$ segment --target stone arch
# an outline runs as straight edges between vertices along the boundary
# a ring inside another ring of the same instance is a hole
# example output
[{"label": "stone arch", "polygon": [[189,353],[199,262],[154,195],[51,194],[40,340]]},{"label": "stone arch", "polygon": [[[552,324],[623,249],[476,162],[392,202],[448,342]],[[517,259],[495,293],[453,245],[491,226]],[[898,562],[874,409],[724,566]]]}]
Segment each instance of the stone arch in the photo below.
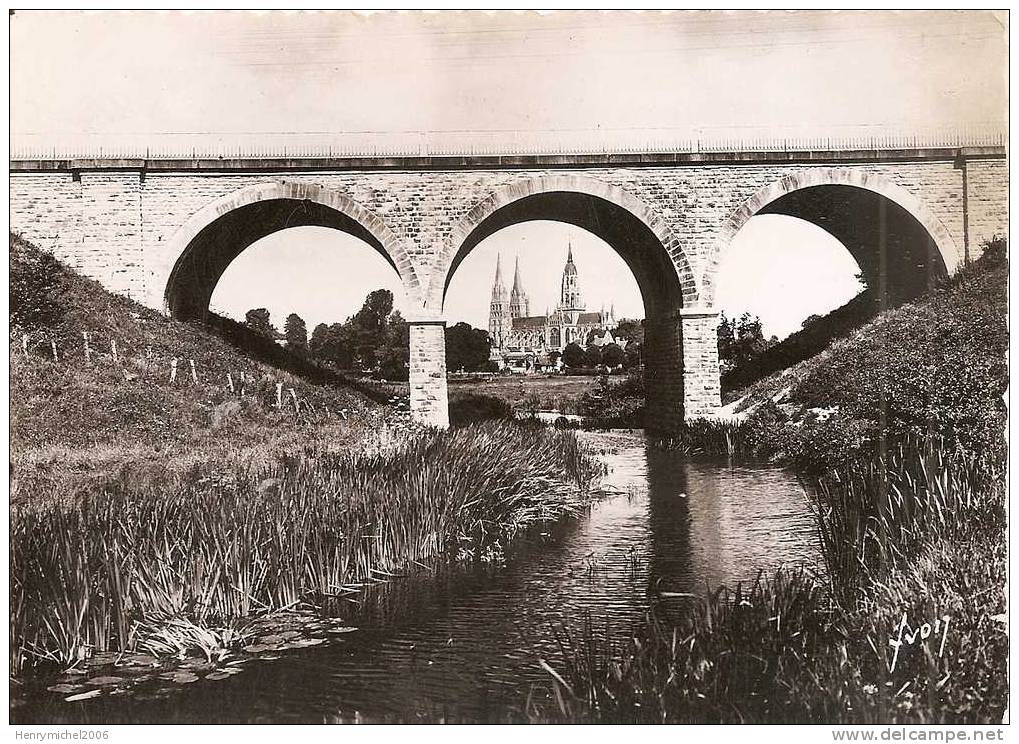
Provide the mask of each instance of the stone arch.
[{"label": "stone arch", "polygon": [[[474,205],[463,217],[453,224],[442,245],[442,250],[435,263],[435,268],[426,300],[426,306],[430,312],[440,314],[449,283],[459,263],[478,242],[504,226],[529,219],[541,219],[545,217],[533,217],[497,224],[489,230],[484,229],[500,211],[531,198],[552,197],[556,195],[574,195],[599,200],[621,210],[646,228],[658,240],[668,256],[671,269],[681,290],[683,306],[695,306],[699,304],[700,294],[698,283],[678,237],[659,214],[647,204],[619,186],[591,177],[572,174],[552,174],[522,179],[498,189]],[[548,219],[556,219],[555,215],[549,215]]]},{"label": "stone arch", "polygon": [[[647,400],[645,425],[652,431],[675,432],[685,416],[694,417],[718,405],[718,378],[716,333],[710,312],[705,313],[698,283],[677,234],[652,207],[619,186],[586,176],[557,173],[519,180],[496,190],[479,201],[451,228],[440,248],[426,302],[428,313],[439,318],[451,278],[466,255],[484,239],[505,227],[528,221],[553,220],[575,225],[601,238],[619,254],[635,277],[645,307],[643,362]],[[411,402],[413,409],[418,395],[422,401],[429,387],[425,380],[418,392],[412,375]],[[572,332],[567,328],[562,343],[571,341]]]},{"label": "stone arch", "polygon": [[[166,310],[178,318],[206,311],[212,290],[228,264],[242,251],[260,238],[287,227],[315,225],[335,228],[366,241],[389,262],[400,277],[409,301],[416,306],[421,305],[421,287],[404,242],[379,216],[343,193],[316,184],[277,180],[245,187],[210,202],[192,216],[170,237],[166,263],[156,268],[158,286],[164,287],[163,303]],[[217,250],[220,254],[210,262],[199,254]],[[217,237],[231,244],[225,247]]]},{"label": "stone arch", "polygon": [[924,229],[937,250],[947,272],[951,274],[964,263],[964,253],[943,223],[920,199],[884,175],[858,168],[836,167],[808,168],[790,174],[759,189],[731,213],[723,223],[711,256],[700,278],[700,285],[706,305],[714,305],[717,270],[735,235],[754,216],[759,214],[789,195],[809,189],[828,186],[859,189],[886,199],[900,209]]}]

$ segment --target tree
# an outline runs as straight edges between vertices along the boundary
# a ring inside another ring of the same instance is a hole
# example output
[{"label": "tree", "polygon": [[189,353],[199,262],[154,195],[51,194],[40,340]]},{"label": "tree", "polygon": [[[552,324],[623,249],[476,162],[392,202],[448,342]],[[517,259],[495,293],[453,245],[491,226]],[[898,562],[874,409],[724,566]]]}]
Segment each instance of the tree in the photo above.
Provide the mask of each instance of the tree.
[{"label": "tree", "polygon": [[309,344],[310,353],[316,358],[322,359],[325,358],[325,354],[329,333],[329,326],[324,323],[320,323],[313,330]]},{"label": "tree", "polygon": [[587,359],[587,366],[595,366],[602,363],[602,348],[592,343],[587,346],[585,352]]},{"label": "tree", "polygon": [[625,362],[625,354],[622,348],[617,343],[611,343],[604,346],[601,351],[601,362],[611,368],[617,367]]},{"label": "tree", "polygon": [[462,369],[466,371],[478,371],[489,360],[491,352],[491,343],[487,331],[474,328],[465,322],[461,322],[445,329],[445,341],[447,369],[453,371]]},{"label": "tree", "polygon": [[804,319],[800,328],[804,329],[821,319],[823,316],[817,314],[813,314]]},{"label": "tree", "polygon": [[369,293],[361,309],[348,323],[353,349],[353,362],[363,369],[377,369],[379,352],[385,346],[385,333],[389,317],[393,307],[393,293],[386,289],[379,289]]},{"label": "tree", "polygon": [[295,313],[290,313],[286,319],[284,329],[284,334],[286,341],[287,349],[301,353],[308,352],[308,339],[306,323],[300,316]]},{"label": "tree", "polygon": [[383,345],[378,351],[379,374],[385,379],[395,381],[404,381],[408,379],[409,373],[409,326],[399,311],[394,311],[387,319]]},{"label": "tree", "polygon": [[624,351],[625,355],[624,367],[627,369],[637,369],[641,366],[642,358],[642,345],[634,342],[627,344]]},{"label": "tree", "polygon": [[642,344],[644,340],[644,330],[643,321],[631,319],[621,319],[612,333],[613,337],[619,341],[626,341],[627,347],[632,344]]},{"label": "tree", "polygon": [[736,337],[736,324],[734,319],[729,320],[723,310],[720,317],[720,322],[717,330],[718,346],[718,353],[720,361],[727,364],[732,364],[735,355]]},{"label": "tree", "polygon": [[564,349],[562,358],[565,365],[572,368],[577,368],[586,366],[588,362],[587,355],[582,347],[575,342],[571,342]]},{"label": "tree", "polygon": [[332,362],[341,369],[352,369],[354,364],[354,354],[351,329],[345,323],[334,323],[329,326],[323,351],[325,359]]},{"label": "tree", "polygon": [[245,317],[245,324],[254,331],[271,339],[275,338],[276,332],[271,323],[269,310],[265,308],[255,308],[246,312]]}]

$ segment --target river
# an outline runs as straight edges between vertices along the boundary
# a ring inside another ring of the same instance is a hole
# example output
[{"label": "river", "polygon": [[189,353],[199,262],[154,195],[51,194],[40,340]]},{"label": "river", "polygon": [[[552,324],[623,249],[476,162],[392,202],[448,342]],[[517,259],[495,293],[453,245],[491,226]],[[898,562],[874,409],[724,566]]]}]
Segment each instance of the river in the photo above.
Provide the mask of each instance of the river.
[{"label": "river", "polygon": [[685,602],[680,595],[756,578],[781,566],[817,566],[816,539],[804,489],[793,472],[776,466],[738,467],[721,462],[688,461],[676,453],[648,448],[641,433],[581,433],[582,438],[600,451],[610,470],[600,485],[604,496],[585,516],[525,535],[515,543],[503,564],[445,570],[434,576],[399,580],[350,606],[361,629],[328,644],[248,663],[241,674],[218,681],[200,680],[166,696],[120,695],[67,704],[57,695],[46,695],[12,711],[12,721],[62,723],[231,723],[412,722],[523,722],[528,695],[544,700],[549,693],[549,678],[536,662],[541,657],[553,662],[558,652],[555,629],[577,629],[588,616],[596,633],[623,634],[642,619],[652,602]]}]

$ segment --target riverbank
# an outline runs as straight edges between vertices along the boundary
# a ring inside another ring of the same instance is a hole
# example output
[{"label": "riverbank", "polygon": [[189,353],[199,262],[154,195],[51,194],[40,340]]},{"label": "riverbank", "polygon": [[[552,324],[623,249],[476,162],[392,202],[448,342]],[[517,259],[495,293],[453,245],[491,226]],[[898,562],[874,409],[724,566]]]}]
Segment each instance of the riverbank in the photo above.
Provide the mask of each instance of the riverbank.
[{"label": "riverbank", "polygon": [[445,432],[379,433],[359,453],[338,455],[304,449],[267,467],[222,470],[197,467],[170,491],[156,483],[138,487],[108,487],[74,504],[52,503],[48,507],[15,509],[12,513],[12,672],[18,674],[28,666],[76,667],[101,652],[141,651],[156,657],[198,655],[208,660],[223,658],[249,641],[248,621],[282,609],[315,607],[328,614],[329,599],[434,558],[496,560],[506,542],[528,524],[555,520],[584,508],[586,489],[599,470],[571,433],[493,422]]},{"label": "riverbank", "polygon": [[1008,699],[1005,611],[1006,529],[1003,486],[970,456],[949,453],[933,442],[911,442],[894,449],[885,457],[835,473],[822,480],[814,503],[826,573],[822,576],[787,571],[695,600],[680,614],[652,608],[645,622],[626,635],[607,642],[576,628],[564,632],[564,661],[547,669],[559,689],[558,704],[531,711],[534,719],[578,722],[703,723],[1000,723]]},{"label": "riverbank", "polygon": [[730,588],[694,604],[683,616],[654,612],[627,637],[607,644],[575,630],[565,637],[565,662],[547,667],[560,692],[557,705],[533,712],[543,720],[623,722],[999,723],[1007,705],[1006,556],[1004,394],[1007,389],[1007,266],[1003,244],[996,244],[977,262],[925,297],[881,316],[821,354],[740,392],[733,419],[695,423],[670,445],[676,452],[727,454],[734,459],[793,463],[817,483],[812,501],[827,572],[822,577],[783,572],[750,586]]}]

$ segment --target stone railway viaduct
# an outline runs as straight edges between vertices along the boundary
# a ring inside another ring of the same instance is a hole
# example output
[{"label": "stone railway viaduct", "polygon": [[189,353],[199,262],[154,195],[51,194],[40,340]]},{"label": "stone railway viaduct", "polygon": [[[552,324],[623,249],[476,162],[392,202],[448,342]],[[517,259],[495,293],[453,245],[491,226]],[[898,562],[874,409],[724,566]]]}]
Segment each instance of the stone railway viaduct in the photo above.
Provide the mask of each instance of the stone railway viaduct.
[{"label": "stone railway viaduct", "polygon": [[1004,146],[812,150],[536,155],[96,159],[21,159],[11,161],[11,228],[111,289],[183,319],[202,319],[217,281],[232,260],[256,240],[287,227],[318,225],[345,231],[372,245],[399,273],[409,302],[411,407],[417,418],[441,426],[448,422],[442,303],[452,275],[469,251],[498,229],[529,220],[558,220],[589,230],[615,248],[634,273],[646,307],[646,371],[650,428],[669,431],[686,419],[711,413],[720,403],[714,298],[718,266],[734,235],[754,214],[784,214],[810,220],[845,244],[870,282],[895,298],[909,297],[979,255],[983,241],[1007,230],[1007,164]]}]

